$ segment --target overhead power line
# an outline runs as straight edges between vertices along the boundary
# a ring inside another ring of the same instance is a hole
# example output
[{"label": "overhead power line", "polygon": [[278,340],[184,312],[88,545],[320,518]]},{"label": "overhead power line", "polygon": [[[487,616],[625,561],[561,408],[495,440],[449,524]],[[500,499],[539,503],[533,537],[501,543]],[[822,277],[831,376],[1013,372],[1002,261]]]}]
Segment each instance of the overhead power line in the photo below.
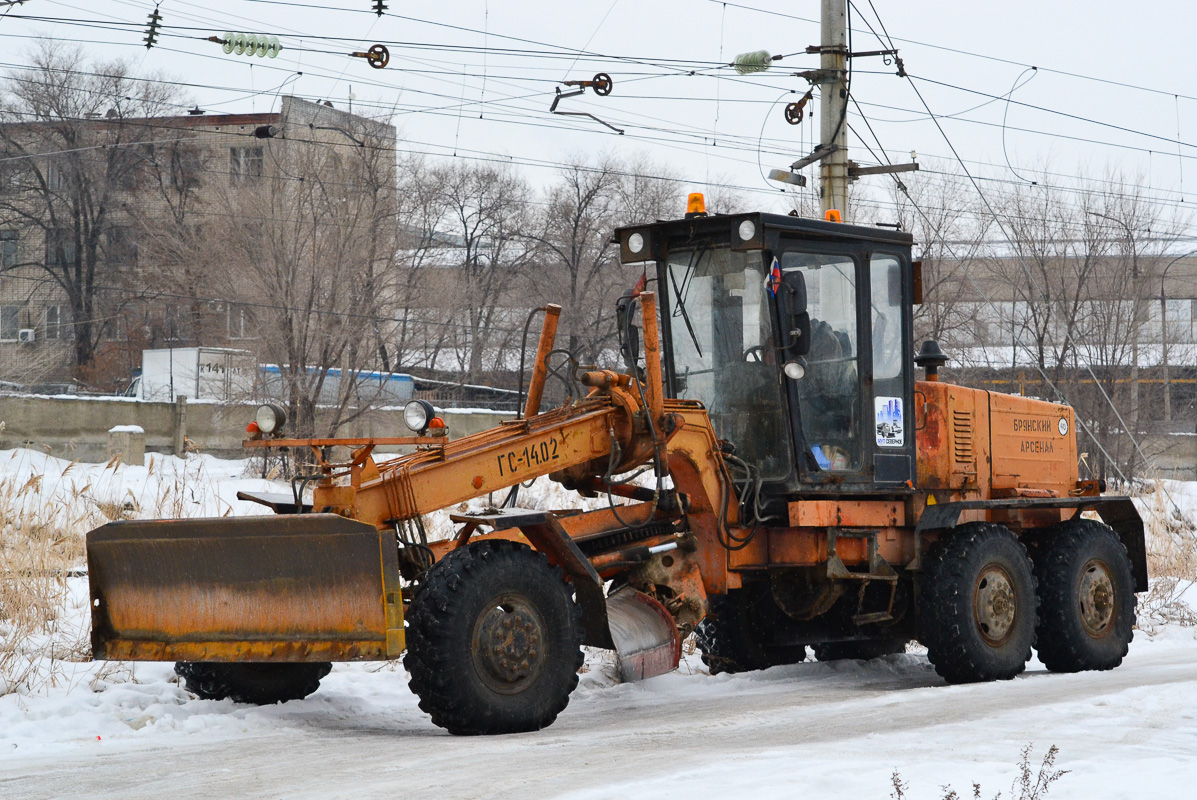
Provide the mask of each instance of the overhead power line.
[{"label": "overhead power line", "polygon": [[[1006,58],[904,37],[890,37],[887,32],[886,39],[890,47],[895,47],[894,42],[902,42],[938,51],[947,52],[1023,68],[1035,67],[1041,71],[1085,81],[1093,82],[1177,98],[1197,101],[1197,96],[1085,74],[1038,65],[1034,65]],[[766,15],[819,25],[818,20],[782,12],[724,0],[709,0],[707,1]],[[267,2],[270,0],[252,0],[258,2]]]}]

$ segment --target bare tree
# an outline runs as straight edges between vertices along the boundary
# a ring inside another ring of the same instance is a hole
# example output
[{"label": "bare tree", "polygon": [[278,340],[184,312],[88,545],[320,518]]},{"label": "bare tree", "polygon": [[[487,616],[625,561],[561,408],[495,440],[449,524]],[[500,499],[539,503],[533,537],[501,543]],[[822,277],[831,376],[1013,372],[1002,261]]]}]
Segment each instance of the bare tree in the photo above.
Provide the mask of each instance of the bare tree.
[{"label": "bare tree", "polygon": [[205,252],[205,221],[211,213],[222,213],[205,200],[204,183],[220,180],[226,173],[216,168],[214,150],[199,145],[196,133],[162,120],[162,127],[175,129],[178,134],[144,149],[147,194],[154,201],[139,204],[136,217],[141,239],[141,248],[146,261],[155,265],[160,277],[172,296],[162,320],[162,338],[171,343],[184,342],[195,345],[208,342],[215,333],[211,311],[212,282],[206,279],[212,272],[195,254]]},{"label": "bare tree", "polygon": [[124,283],[120,267],[128,264],[133,246],[122,205],[142,175],[146,148],[164,133],[147,124],[147,118],[160,115],[176,92],[166,83],[134,80],[127,63],[116,61],[86,65],[82,49],[47,40],[31,53],[32,70],[13,71],[4,82],[0,108],[0,140],[3,190],[0,194],[0,223],[16,226],[27,236],[32,232],[45,241],[44,260],[27,248],[28,257],[11,269],[32,269],[63,292],[70,312],[76,375],[85,376],[114,313],[110,299],[129,296],[104,294]]},{"label": "bare tree", "polygon": [[434,371],[441,362],[441,353],[453,348],[459,328],[454,316],[444,314],[444,299],[453,296],[453,289],[445,279],[445,268],[457,263],[454,253],[458,238],[447,230],[443,182],[447,173],[421,155],[402,159],[399,169],[396,216],[398,248],[396,255],[394,286],[394,312],[397,318],[391,342],[395,363],[402,368]]},{"label": "bare tree", "polygon": [[994,201],[1003,236],[987,245],[982,280],[1001,309],[998,323],[1007,335],[1011,353],[1006,369],[1014,373],[1022,390],[1035,386],[1034,393],[1075,406],[1081,425],[1082,448],[1090,451],[1089,466],[1100,476],[1111,470],[1131,477],[1143,466],[1138,439],[1144,408],[1140,400],[1140,362],[1149,320],[1157,301],[1151,287],[1157,286],[1167,251],[1175,241],[1174,229],[1144,197],[1142,180],[1128,180],[1112,172],[1099,181],[1080,176],[1068,187],[1019,183]]},{"label": "bare tree", "polygon": [[437,233],[427,253],[441,265],[435,282],[441,309],[453,309],[448,318],[459,322],[452,339],[456,371],[463,381],[480,381],[487,371],[506,368],[506,355],[515,343],[515,332],[527,306],[518,296],[522,274],[530,262],[531,249],[526,238],[532,226],[527,206],[530,188],[509,166],[444,164],[431,167],[426,176],[429,183],[426,224],[429,234]]},{"label": "bare tree", "polygon": [[288,406],[289,426],[298,436],[334,435],[341,426],[367,412],[381,394],[378,381],[366,380],[364,373],[389,365],[386,349],[393,336],[393,288],[395,241],[395,175],[392,142],[380,140],[377,128],[361,128],[348,133],[358,146],[338,137],[315,141],[302,135],[269,143],[262,170],[228,174],[228,184],[206,188],[219,212],[203,215],[202,234],[183,217],[158,247],[174,255],[169,265],[175,291],[186,292],[185,284],[198,283],[205,298],[221,297],[254,338],[241,343],[255,349],[258,362],[269,364],[264,392],[279,398]]},{"label": "bare tree", "polygon": [[618,190],[621,179],[614,161],[605,159],[592,166],[578,161],[560,171],[557,181],[548,188],[542,210],[538,213],[535,231],[528,237],[536,245],[536,260],[543,269],[537,271],[533,295],[563,306],[562,331],[566,347],[586,361],[594,362],[615,331],[602,331],[605,308],[620,289],[618,260],[612,257],[613,247],[609,239],[619,204]]},{"label": "bare tree", "polygon": [[596,363],[604,353],[612,352],[616,341],[614,310],[616,299],[634,285],[643,268],[621,266],[611,235],[616,226],[664,217],[679,204],[678,186],[671,178],[661,176],[662,168],[642,160],[627,162],[608,156],[593,161],[578,159],[560,171],[557,178],[547,189],[536,215],[535,231],[529,238],[535,243],[536,270],[528,288],[529,296],[564,306],[560,331],[566,338],[563,344],[583,362]]},{"label": "bare tree", "polygon": [[915,341],[934,339],[961,357],[961,351],[983,338],[977,328],[977,306],[981,299],[975,284],[978,252],[987,231],[986,218],[978,215],[973,201],[958,176],[947,174],[943,168],[932,163],[933,172],[917,173],[890,182],[889,192],[901,228],[911,232],[920,247],[918,257],[922,263],[924,302],[914,309]]}]

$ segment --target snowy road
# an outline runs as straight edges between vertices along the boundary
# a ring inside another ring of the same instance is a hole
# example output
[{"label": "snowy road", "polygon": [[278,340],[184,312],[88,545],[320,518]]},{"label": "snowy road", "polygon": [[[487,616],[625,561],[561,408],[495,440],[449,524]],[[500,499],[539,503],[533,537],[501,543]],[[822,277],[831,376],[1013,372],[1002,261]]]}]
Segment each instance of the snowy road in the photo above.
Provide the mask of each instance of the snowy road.
[{"label": "snowy road", "polygon": [[[940,800],[949,782],[965,798],[980,781],[984,798],[1009,797],[1021,749],[1033,742],[1035,764],[1052,743],[1061,748],[1057,766],[1072,771],[1051,788],[1050,798],[1190,798],[1197,786],[1197,629],[1170,624],[1153,640],[1139,632],[1124,666],[1109,673],[1048,675],[1035,660],[1020,679],[998,684],[946,687],[921,656],[906,655],[875,662],[809,663],[738,676],[708,676],[692,656],[679,672],[636,685],[613,685],[600,662],[590,671],[557,724],[538,733],[507,737],[461,739],[443,734],[419,710],[399,667],[340,664],[308,700],[263,708],[193,699],[174,682],[170,664],[141,664],[134,667],[58,662],[52,687],[44,670],[23,691],[0,696],[0,799],[273,798],[517,798],[743,798],[888,798],[895,767],[909,783],[909,800]],[[0,472],[24,485],[37,477],[39,507],[71,510],[83,492],[91,505],[134,497],[147,517],[174,514],[171,487],[186,486],[189,514],[249,513],[234,500],[239,489],[280,491],[280,485],[246,477],[247,464],[206,458],[158,463],[157,468],[73,464],[27,450],[0,454]],[[86,578],[72,578],[70,595],[49,636],[29,646],[35,654],[57,643],[59,656],[86,646],[90,611]],[[1197,484],[1169,484],[1191,514],[1197,510]],[[549,508],[562,505],[546,492],[540,498]],[[1197,607],[1197,589],[1190,589],[1186,606]]]},{"label": "snowy road", "polygon": [[939,798],[947,782],[970,797],[972,781],[981,782],[986,797],[1008,795],[1020,749],[1034,741],[1035,763],[1051,743],[1060,746],[1059,767],[1073,771],[1052,788],[1051,797],[1190,797],[1197,774],[1197,644],[1192,629],[1173,629],[1153,642],[1140,635],[1126,663],[1114,672],[1052,676],[1034,661],[1027,674],[1009,683],[945,687],[921,656],[904,655],[877,662],[810,663],[745,675],[712,677],[692,669],[637,685],[606,686],[600,671],[590,674],[557,724],[539,733],[494,738],[454,738],[431,726],[407,691],[402,671],[338,668],[309,700],[264,709],[193,700],[166,679],[166,666],[141,665],[137,684],[109,683],[102,692],[27,699],[19,710],[11,696],[0,703],[0,798],[172,798],[577,797],[888,797],[894,768],[910,781],[909,798]]}]

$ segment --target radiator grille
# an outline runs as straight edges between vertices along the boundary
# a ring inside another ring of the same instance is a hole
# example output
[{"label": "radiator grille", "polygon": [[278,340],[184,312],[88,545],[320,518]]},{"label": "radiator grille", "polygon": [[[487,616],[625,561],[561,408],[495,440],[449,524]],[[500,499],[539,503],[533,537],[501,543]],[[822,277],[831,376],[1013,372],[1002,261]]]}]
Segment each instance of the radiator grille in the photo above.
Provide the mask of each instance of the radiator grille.
[{"label": "radiator grille", "polygon": [[960,410],[953,410],[953,445],[955,462],[963,464],[971,464],[974,458],[973,435],[973,422],[971,413]]}]

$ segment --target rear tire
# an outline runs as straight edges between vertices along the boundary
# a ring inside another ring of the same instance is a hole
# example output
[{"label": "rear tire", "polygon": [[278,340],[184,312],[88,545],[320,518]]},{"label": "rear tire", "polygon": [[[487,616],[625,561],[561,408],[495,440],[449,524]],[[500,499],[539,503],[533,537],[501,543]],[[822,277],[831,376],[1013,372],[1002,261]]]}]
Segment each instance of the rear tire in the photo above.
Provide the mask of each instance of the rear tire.
[{"label": "rear tire", "polygon": [[919,611],[920,641],[928,648],[928,657],[937,672],[950,683],[959,683],[1011,679],[1023,671],[1030,656],[1036,625],[1035,579],[1026,548],[1012,532],[999,524],[970,523],[960,526],[930,547],[920,582]]},{"label": "rear tire", "polygon": [[841,660],[870,660],[893,654],[905,653],[906,641],[899,639],[885,639],[883,640],[866,640],[820,643],[812,647],[815,658],[821,662]]},{"label": "rear tire", "polygon": [[1078,519],[1055,526],[1048,532],[1035,562],[1040,594],[1040,618],[1037,633],[1038,657],[1049,670],[1060,672],[1114,669],[1128,652],[1133,635],[1136,601],[1130,561],[1125,547],[1111,528],[1094,520]]},{"label": "rear tire", "polygon": [[[753,608],[742,589],[730,595],[712,595],[708,597],[708,613],[696,628],[696,637],[702,660],[712,675],[757,670],[779,665],[799,663],[806,659],[805,647],[798,645],[779,646],[765,644],[769,631],[760,619],[759,610]],[[773,603],[767,594],[755,599],[759,603]]]},{"label": "rear tire", "polygon": [[174,669],[188,690],[202,699],[216,700],[231,699],[235,702],[259,705],[267,705],[305,698],[317,690],[321,681],[331,670],[332,664],[328,662],[298,663],[248,662],[227,663],[221,662],[177,662]]},{"label": "rear tire", "polygon": [[448,554],[425,573],[422,587],[413,599],[407,615],[407,654],[404,660],[412,691],[420,698],[420,708],[431,716],[433,723],[457,735],[502,734],[539,730],[551,724],[568,703],[583,662],[581,612],[561,569],[527,546],[506,539],[473,543]]}]

